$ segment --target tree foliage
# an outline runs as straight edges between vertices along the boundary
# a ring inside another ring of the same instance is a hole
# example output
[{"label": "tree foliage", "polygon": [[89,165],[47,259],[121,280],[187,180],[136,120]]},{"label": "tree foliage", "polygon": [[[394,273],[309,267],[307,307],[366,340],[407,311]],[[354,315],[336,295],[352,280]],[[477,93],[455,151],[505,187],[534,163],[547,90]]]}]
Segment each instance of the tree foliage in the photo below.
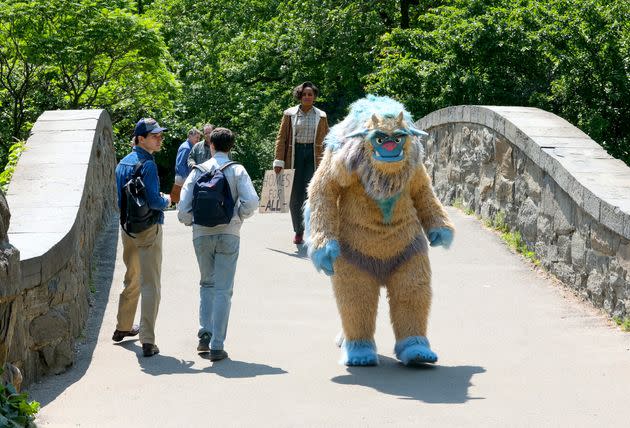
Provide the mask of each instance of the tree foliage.
[{"label": "tree foliage", "polygon": [[118,156],[126,154],[134,122],[141,117],[152,115],[170,129],[157,159],[164,189],[170,186],[176,150],[189,128],[209,123],[230,128],[238,134],[234,157],[244,164],[257,184],[271,164],[273,145],[283,110],[297,102],[290,96],[293,86],[311,79],[321,90],[317,104],[327,112],[332,125],[344,115],[349,104],[369,91],[402,100],[416,118],[450,104],[483,104],[535,106],[555,112],[581,128],[614,155],[630,162],[629,142],[630,118],[630,4],[622,0],[298,0],[289,3],[278,0],[68,0],[32,1],[0,0],[0,166],[14,138],[24,137],[31,123],[46,108],[106,107],[113,115]]},{"label": "tree foliage", "polygon": [[460,104],[488,104],[536,106],[556,113],[582,129],[615,156],[630,162],[630,123],[625,118],[630,117],[630,50],[630,3],[622,1],[596,0],[455,0],[419,16],[414,27],[408,30],[397,29],[383,36],[378,45],[377,69],[365,78],[368,90],[395,96],[405,103],[417,117],[442,107]]},{"label": "tree foliage", "polygon": [[4,159],[13,140],[24,138],[32,121],[45,109],[108,108],[116,124],[132,115],[131,123],[143,111],[169,113],[172,108],[172,99],[177,96],[177,81],[167,67],[170,59],[156,21],[131,13],[132,4],[125,0],[85,0],[81,1],[49,0],[45,2],[0,1],[0,87],[4,89],[0,94],[1,125],[0,134],[0,161]]}]

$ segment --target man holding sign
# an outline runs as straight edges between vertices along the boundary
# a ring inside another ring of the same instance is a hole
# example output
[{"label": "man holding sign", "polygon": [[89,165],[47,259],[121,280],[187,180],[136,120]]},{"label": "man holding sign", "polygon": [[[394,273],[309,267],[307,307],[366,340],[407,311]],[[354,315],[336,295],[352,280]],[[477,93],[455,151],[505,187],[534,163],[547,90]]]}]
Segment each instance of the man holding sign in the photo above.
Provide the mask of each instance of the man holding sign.
[{"label": "man holding sign", "polygon": [[321,159],[323,152],[323,141],[328,131],[327,113],[313,106],[319,92],[318,88],[312,83],[307,81],[294,88],[293,95],[301,103],[284,111],[275,146],[275,158],[273,165],[276,174],[280,174],[283,169],[294,169],[293,183],[290,200],[290,208],[293,226],[295,234],[293,241],[296,244],[303,244],[304,225],[302,211],[302,207],[307,197],[307,187]]}]

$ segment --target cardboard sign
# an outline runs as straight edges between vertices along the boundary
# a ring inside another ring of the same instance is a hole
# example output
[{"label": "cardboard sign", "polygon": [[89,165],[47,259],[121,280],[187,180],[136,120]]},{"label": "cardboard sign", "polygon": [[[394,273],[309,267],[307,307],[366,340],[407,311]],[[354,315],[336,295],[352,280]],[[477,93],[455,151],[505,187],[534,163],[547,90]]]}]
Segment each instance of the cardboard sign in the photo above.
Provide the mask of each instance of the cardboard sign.
[{"label": "cardboard sign", "polygon": [[294,175],[294,169],[283,169],[278,175],[272,170],[266,170],[264,178],[263,185],[259,208],[259,213],[285,213],[289,212],[289,204]]}]

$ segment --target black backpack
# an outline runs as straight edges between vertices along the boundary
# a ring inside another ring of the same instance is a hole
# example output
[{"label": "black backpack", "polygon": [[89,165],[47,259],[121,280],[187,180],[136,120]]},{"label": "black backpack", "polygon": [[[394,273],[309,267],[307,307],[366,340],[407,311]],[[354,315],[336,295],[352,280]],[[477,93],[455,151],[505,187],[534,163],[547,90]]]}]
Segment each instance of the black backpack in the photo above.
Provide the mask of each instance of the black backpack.
[{"label": "black backpack", "polygon": [[201,165],[195,165],[195,167],[204,173],[197,180],[193,189],[193,200],[192,204],[193,222],[195,224],[210,227],[230,223],[234,212],[235,202],[232,196],[229,184],[223,172],[226,168],[238,162],[230,161],[219,168],[209,171]]},{"label": "black backpack", "polygon": [[135,238],[130,234],[142,232],[158,222],[159,211],[153,210],[149,208],[146,198],[146,190],[140,172],[145,161],[138,161],[135,166],[131,177],[124,185],[122,191],[120,222],[122,228],[130,237]]}]

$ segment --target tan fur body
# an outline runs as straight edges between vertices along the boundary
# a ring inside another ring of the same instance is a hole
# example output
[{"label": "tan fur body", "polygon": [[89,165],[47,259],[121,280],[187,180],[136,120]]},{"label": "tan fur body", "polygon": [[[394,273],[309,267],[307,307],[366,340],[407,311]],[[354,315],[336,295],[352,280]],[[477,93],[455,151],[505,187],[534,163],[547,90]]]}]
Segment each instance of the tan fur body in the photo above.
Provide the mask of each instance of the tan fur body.
[{"label": "tan fur body", "polygon": [[[453,228],[446,212],[432,190],[430,179],[420,159],[421,149],[416,138],[408,135],[404,148],[404,160],[387,164],[379,163],[373,159],[370,145],[366,141],[334,151],[327,149],[309,187],[310,221],[310,245],[315,249],[322,248],[330,241],[337,240],[342,248],[341,255],[335,260],[332,281],[346,340],[373,340],[380,286],[386,287],[390,308],[390,317],[397,341],[412,336],[426,336],[427,324],[431,301],[431,270],[426,250],[415,252],[384,278],[378,279],[344,254],[343,248],[350,248],[374,263],[399,258],[412,243],[431,229],[440,227]],[[374,195],[398,195],[390,218],[386,219]],[[363,163],[353,170],[348,167],[348,161],[358,149],[363,151],[368,155],[357,156]],[[385,182],[391,189],[382,190]]]}]

